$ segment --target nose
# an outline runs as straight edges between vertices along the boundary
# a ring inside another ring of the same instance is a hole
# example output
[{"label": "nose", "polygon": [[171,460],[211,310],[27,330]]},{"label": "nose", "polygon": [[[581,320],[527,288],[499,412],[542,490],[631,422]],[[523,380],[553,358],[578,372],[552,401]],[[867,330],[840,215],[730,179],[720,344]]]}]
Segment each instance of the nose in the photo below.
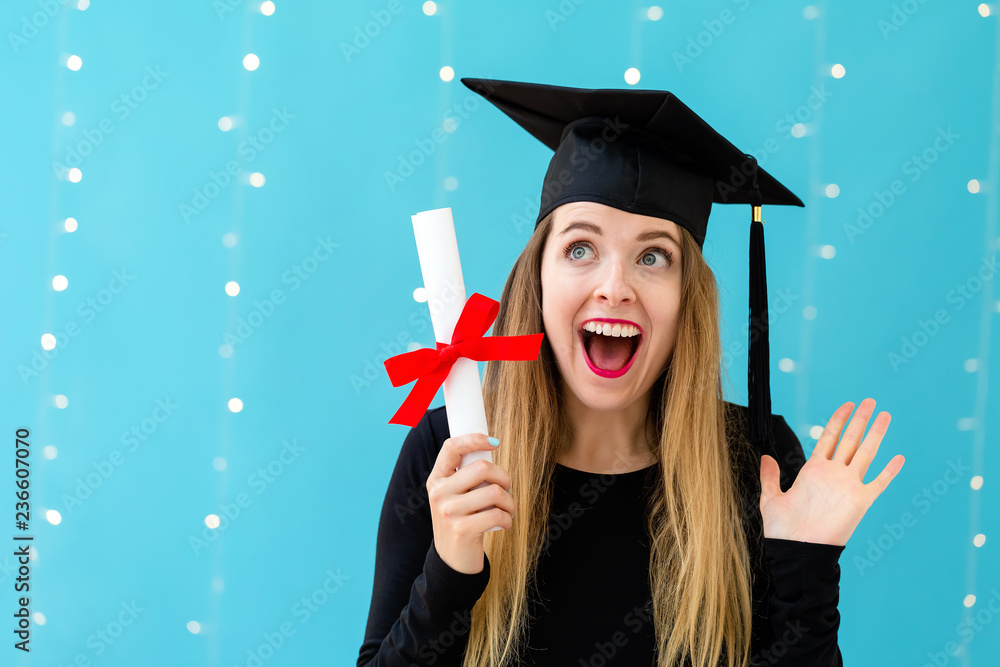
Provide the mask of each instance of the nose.
[{"label": "nose", "polygon": [[600,281],[594,291],[594,297],[599,300],[606,301],[609,305],[614,306],[622,302],[634,302],[636,297],[627,272],[622,266],[620,262],[612,261],[606,263]]}]

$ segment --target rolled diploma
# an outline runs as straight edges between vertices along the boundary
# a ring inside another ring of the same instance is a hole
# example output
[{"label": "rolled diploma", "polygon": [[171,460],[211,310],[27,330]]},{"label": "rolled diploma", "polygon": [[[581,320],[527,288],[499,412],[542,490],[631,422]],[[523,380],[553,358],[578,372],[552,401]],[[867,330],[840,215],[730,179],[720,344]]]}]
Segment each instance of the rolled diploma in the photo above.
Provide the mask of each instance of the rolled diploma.
[{"label": "rolled diploma", "polygon": [[[424,286],[436,341],[450,345],[455,327],[467,300],[451,209],[448,207],[421,212],[411,216]],[[474,433],[489,435],[478,366],[475,360],[461,357],[456,360],[443,384],[449,432],[453,436]],[[462,455],[459,469],[479,459],[492,461],[492,453],[488,451],[477,451]],[[486,481],[474,488],[481,488],[490,484]],[[500,525],[488,530],[501,530]]]}]

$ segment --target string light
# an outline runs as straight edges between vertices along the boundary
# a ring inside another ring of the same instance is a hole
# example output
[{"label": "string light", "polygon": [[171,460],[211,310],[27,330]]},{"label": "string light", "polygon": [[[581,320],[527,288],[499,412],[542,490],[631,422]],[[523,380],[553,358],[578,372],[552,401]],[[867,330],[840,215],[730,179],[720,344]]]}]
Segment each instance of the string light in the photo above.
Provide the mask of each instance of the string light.
[{"label": "string light", "polygon": [[[259,68],[259,58],[251,53],[244,57],[243,65],[249,72]],[[627,84],[636,85],[642,76],[637,68],[629,68],[624,75]],[[51,350],[56,346],[55,336],[47,332],[41,338],[42,349]],[[652,6],[647,9],[647,18],[658,22],[663,16],[663,8]],[[792,359],[784,358],[777,363],[782,372],[793,372],[796,364]],[[53,280],[53,288],[59,292],[69,287],[66,276],[57,276]],[[225,133],[233,128],[232,118],[225,116],[218,120],[218,128]],[[82,59],[74,54],[67,62],[67,67],[74,72],[82,68]],[[236,413],[242,411],[243,403],[239,398],[231,398],[227,404],[231,412]],[[45,514],[47,520],[54,525],[61,523],[61,516],[57,510],[47,510]],[[802,14],[808,21],[817,18],[820,11],[814,6],[807,6]],[[274,14],[274,2],[265,2],[260,5],[260,12],[267,17]],[[212,529],[219,527],[219,516],[210,513],[205,519],[205,525]],[[447,66],[440,69],[440,78],[444,81],[453,81],[454,70]],[[258,188],[264,186],[264,175],[255,172],[250,178],[251,185]],[[222,240],[224,247],[231,248],[236,245],[236,234],[227,233]],[[436,3],[428,1],[423,4],[423,12],[430,17],[437,12]],[[62,114],[62,125],[72,126],[76,119],[75,114],[68,111]],[[213,459],[213,467],[220,472],[227,468],[226,459],[220,456]],[[813,320],[816,316],[816,307],[808,306],[802,310],[804,320]],[[792,127],[792,137],[800,138],[806,134],[805,126],[800,123]],[[836,249],[830,245],[821,247],[821,256],[826,259],[832,259]],[[226,284],[226,293],[231,296],[239,295],[239,285],[232,281]],[[425,288],[419,287],[413,291],[413,298],[419,302],[426,302]],[[838,64],[831,69],[832,76],[838,79],[845,77],[846,69]],[[63,226],[67,232],[77,231],[77,219],[67,218]],[[197,634],[202,630],[199,622],[192,620],[185,625],[190,633]],[[81,181],[82,173],[78,168],[69,171],[69,180],[75,184]],[[458,182],[454,177],[448,177],[443,182],[445,190],[456,190]],[[839,186],[831,184],[826,187],[826,196],[832,198],[839,196]],[[220,576],[212,579],[212,590],[218,593],[223,590],[223,581]],[[982,488],[983,478],[977,474],[969,484],[974,491]],[[233,354],[230,345],[223,345],[219,347],[219,355],[227,359]],[[968,191],[974,194],[980,191],[980,182],[974,179],[968,183]],[[56,448],[50,445],[42,450],[47,458],[54,459],[57,453]],[[979,533],[973,539],[974,546],[981,547],[985,542],[985,534]],[[822,426],[811,426],[810,435],[816,440],[822,433]],[[64,395],[56,396],[56,404],[62,409],[69,403]],[[964,600],[965,607],[973,607],[976,597],[970,594]],[[966,361],[966,371],[975,372],[976,359]],[[985,17],[990,15],[989,6],[981,4],[978,12]],[[448,119],[444,128],[447,132],[455,131],[454,120]],[[43,626],[46,618],[39,612],[35,612],[35,621]],[[79,0],[77,9],[86,10],[90,0]],[[412,349],[419,349],[419,344],[411,343]],[[56,279],[62,279],[61,286],[57,286]],[[449,129],[448,121],[453,124]],[[968,368],[971,361],[973,368]]]},{"label": "string light", "polygon": [[[969,430],[973,431],[972,445],[970,454],[973,476],[970,482],[973,493],[969,493],[969,522],[972,529],[977,531],[984,520],[982,516],[982,495],[975,492],[982,488],[983,480],[981,473],[987,441],[986,418],[988,414],[988,385],[983,374],[978,374],[976,383],[973,416],[960,420],[960,428],[967,419]],[[998,237],[997,222],[998,194],[997,190],[1000,179],[1000,170],[997,165],[1000,152],[1000,106],[994,104],[990,118],[990,128],[987,161],[990,166],[988,185],[985,191],[988,201],[986,206],[985,237],[991,241]],[[984,281],[979,331],[978,350],[971,365],[978,369],[981,364],[984,371],[989,368],[990,343],[994,335],[990,332],[994,317],[992,306],[994,290],[992,281]],[[965,589],[970,592],[963,601],[964,606],[970,610],[976,604],[976,597],[973,593],[980,585],[977,576],[981,569],[978,565],[979,554],[977,550],[985,544],[985,533],[976,533],[968,550]],[[962,633],[958,650],[964,654],[968,653],[973,636]],[[970,193],[975,194],[981,190],[979,180],[968,181],[967,187]],[[992,98],[996,101],[1000,95],[999,81],[993,77]],[[963,623],[968,623],[973,617],[972,611],[964,613]],[[987,17],[989,8],[985,5],[980,5],[980,14]],[[994,67],[1000,67],[1000,60],[994,59]],[[997,43],[1000,47],[1000,31]],[[982,611],[974,616],[980,618]]]},{"label": "string light", "polygon": [[[821,155],[822,142],[814,141],[807,144],[810,154],[808,162],[810,166],[808,176],[810,201],[806,203],[805,241],[808,247],[820,247],[820,257],[824,255],[824,247],[816,241],[820,222],[817,212],[821,207],[816,202],[818,197],[834,198],[840,195],[839,184],[820,181],[823,170]],[[811,424],[803,418],[810,403],[808,389],[809,373],[801,372],[796,374],[797,382],[797,415],[800,424],[808,424],[808,436],[814,441],[818,441],[825,427],[820,424]],[[796,362],[803,368],[809,368],[811,363],[812,339],[813,328],[809,323],[817,318],[817,308],[813,305],[805,305],[802,310],[803,323],[800,328],[800,354]],[[805,264],[802,295],[804,303],[811,304],[815,301],[813,293],[814,275],[818,268],[816,261],[811,258]],[[793,138],[801,138],[809,134],[818,133],[821,128],[821,107],[809,120],[808,130],[803,122],[792,124],[791,133]],[[812,70],[814,89],[824,85],[826,73],[821,64],[827,62],[825,53],[817,52]],[[821,18],[818,6],[808,5],[802,9],[804,19],[810,21]],[[825,44],[826,22],[824,16],[815,27],[818,37],[818,43]],[[839,71],[837,64],[830,71],[835,77]]]}]

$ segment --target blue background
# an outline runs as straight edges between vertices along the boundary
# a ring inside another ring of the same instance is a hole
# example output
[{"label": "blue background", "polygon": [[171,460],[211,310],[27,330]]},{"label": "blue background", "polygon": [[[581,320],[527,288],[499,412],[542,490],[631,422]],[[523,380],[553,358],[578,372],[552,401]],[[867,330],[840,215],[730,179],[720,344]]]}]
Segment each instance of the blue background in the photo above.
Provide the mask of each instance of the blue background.
[{"label": "blue background", "polygon": [[[625,69],[639,68],[639,88],[670,90],[742,149],[767,152],[763,165],[806,202],[806,209],[765,207],[770,300],[784,289],[794,305],[771,322],[772,402],[811,451],[811,431],[844,402],[874,397],[893,420],[871,474],[900,452],[907,464],[861,523],[842,556],[840,646],[851,665],[1000,665],[1000,603],[997,390],[997,290],[989,264],[998,258],[997,202],[1000,123],[997,8],[984,19],[973,2],[830,1],[812,5],[730,0],[664,4],[661,20],[649,20],[645,4],[587,1],[440,4],[431,17],[416,2],[278,2],[274,16],[261,15],[258,1],[136,2],[96,0],[84,11],[58,0],[9,0],[0,8],[0,279],[4,318],[0,318],[1,489],[0,578],[4,665],[135,664],[239,665],[285,622],[296,631],[264,665],[354,664],[363,636],[372,586],[376,529],[383,496],[407,427],[386,424],[409,388],[391,388],[381,362],[410,343],[433,345],[427,306],[411,296],[421,280],[409,216],[425,209],[452,207],[467,288],[496,298],[525,241],[551,152],[459,82],[465,76],[587,87],[625,87]],[[704,252],[722,288],[729,399],[746,404],[747,207],[715,206]],[[15,429],[30,428],[33,555],[31,605],[35,618],[30,658],[12,648]],[[341,587],[306,617],[298,605],[333,573]],[[416,155],[448,117],[453,126],[429,156]],[[240,514],[212,532],[203,520],[236,507]],[[76,151],[83,180],[72,184],[61,169]],[[98,640],[120,617],[132,621],[111,644]],[[409,160],[414,172],[391,186],[386,177]],[[790,136],[787,114],[805,123],[806,136]],[[42,350],[42,334],[63,332],[55,350]],[[261,58],[256,72],[241,65],[247,52]],[[219,353],[228,336],[240,336],[228,358]],[[247,184],[251,171],[266,176],[263,188]],[[65,67],[72,53],[83,58],[79,72]],[[53,290],[54,275],[67,276],[68,289]],[[219,131],[221,116],[234,117],[233,130]],[[228,280],[240,283],[238,297],[224,293]],[[438,76],[445,64],[456,71],[452,82]],[[228,164],[240,174],[220,187]],[[70,215],[80,222],[73,234],[62,226]],[[951,642],[964,645],[957,656],[943,654]],[[978,630],[961,630],[978,613]],[[255,472],[272,465],[270,482]]]}]

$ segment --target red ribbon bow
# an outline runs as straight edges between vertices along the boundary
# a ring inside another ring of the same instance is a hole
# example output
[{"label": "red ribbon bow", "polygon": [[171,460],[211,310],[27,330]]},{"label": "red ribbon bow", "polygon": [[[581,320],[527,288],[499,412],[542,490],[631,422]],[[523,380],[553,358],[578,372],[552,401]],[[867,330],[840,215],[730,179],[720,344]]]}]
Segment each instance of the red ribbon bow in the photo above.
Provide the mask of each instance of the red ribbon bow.
[{"label": "red ribbon bow", "polygon": [[435,349],[425,348],[390,357],[383,363],[394,387],[418,380],[404,402],[389,422],[415,427],[458,358],[464,357],[478,361],[497,360],[535,360],[538,356],[544,333],[516,336],[499,336],[483,337],[496,318],[499,308],[499,303],[479,293],[474,293],[467,301],[456,324],[450,345],[438,341]]}]

